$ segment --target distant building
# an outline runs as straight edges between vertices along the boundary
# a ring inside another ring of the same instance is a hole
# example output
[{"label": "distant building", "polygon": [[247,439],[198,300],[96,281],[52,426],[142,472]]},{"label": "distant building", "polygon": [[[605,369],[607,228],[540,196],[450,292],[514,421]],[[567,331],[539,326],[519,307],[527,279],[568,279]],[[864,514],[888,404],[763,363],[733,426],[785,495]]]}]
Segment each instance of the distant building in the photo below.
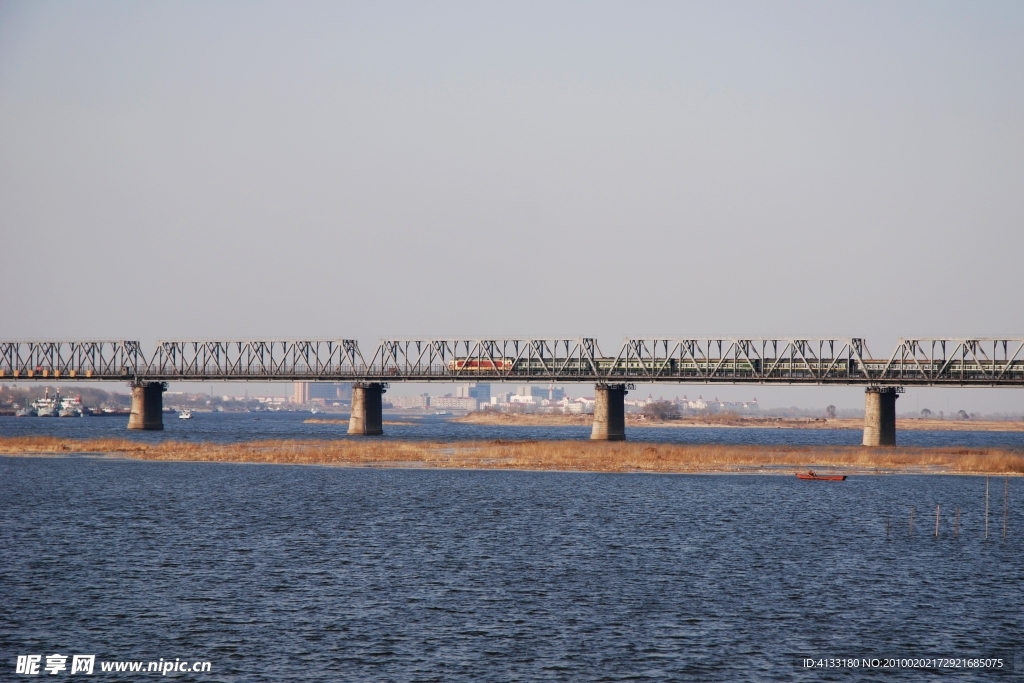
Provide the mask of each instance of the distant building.
[{"label": "distant building", "polygon": [[478,403],[477,399],[469,397],[459,397],[446,396],[442,397],[431,397],[430,404],[431,408],[446,409],[452,409],[474,411],[478,409]]},{"label": "distant building", "polygon": [[490,384],[485,384],[469,383],[457,387],[457,397],[472,398],[476,399],[480,403],[489,403],[491,398]]},{"label": "distant building", "polygon": [[417,396],[390,396],[389,400],[393,407],[402,409],[421,408],[426,408],[431,406],[431,397],[425,393]]},{"label": "distant building", "polygon": [[586,412],[586,406],[582,402],[576,401],[567,401],[562,407],[563,413],[570,414],[582,414]]},{"label": "distant building", "polygon": [[721,402],[720,405],[721,409],[739,412],[747,412],[759,410],[759,406],[756,397],[751,401],[729,402]]},{"label": "distant building", "polygon": [[293,402],[299,404],[306,404],[315,399],[350,401],[352,394],[352,383],[299,382],[295,382],[293,390]]},{"label": "distant building", "polygon": [[759,406],[756,397],[751,401],[744,401],[734,402],[720,401],[717,397],[712,400],[705,400],[700,396],[696,399],[688,399],[685,395],[681,400],[677,399],[676,404],[681,410],[700,411],[752,412],[758,410]]},{"label": "distant building", "polygon": [[708,410],[708,403],[700,396],[696,399],[689,399],[685,394],[683,398],[678,404],[680,408],[684,410],[699,411]]},{"label": "distant building", "polygon": [[537,399],[547,399],[553,401],[557,401],[563,398],[565,394],[564,388],[548,385],[547,387],[535,385],[522,385],[517,388],[516,396],[531,396]]}]

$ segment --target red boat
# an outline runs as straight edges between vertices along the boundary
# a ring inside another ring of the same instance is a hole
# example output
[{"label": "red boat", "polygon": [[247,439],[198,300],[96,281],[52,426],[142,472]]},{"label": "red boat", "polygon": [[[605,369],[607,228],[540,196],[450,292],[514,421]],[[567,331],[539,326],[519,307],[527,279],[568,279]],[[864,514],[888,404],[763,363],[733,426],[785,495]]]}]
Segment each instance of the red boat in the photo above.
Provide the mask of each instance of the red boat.
[{"label": "red boat", "polygon": [[798,479],[805,480],[836,481],[843,481],[847,478],[846,475],[819,475],[813,472],[813,470],[810,470],[806,473],[797,473],[796,476]]}]

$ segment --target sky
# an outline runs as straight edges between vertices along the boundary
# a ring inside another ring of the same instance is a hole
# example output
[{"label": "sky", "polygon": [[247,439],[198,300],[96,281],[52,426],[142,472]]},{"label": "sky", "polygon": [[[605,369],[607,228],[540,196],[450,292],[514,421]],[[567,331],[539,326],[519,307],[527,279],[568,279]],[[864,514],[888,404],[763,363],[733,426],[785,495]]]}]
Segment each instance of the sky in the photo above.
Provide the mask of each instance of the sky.
[{"label": "sky", "polygon": [[[384,2],[0,2],[0,338],[123,339],[355,338],[371,349],[381,337],[589,336],[616,350],[625,336],[763,336],[864,337],[875,356],[888,356],[900,337],[1024,336],[1021,300],[1024,277],[1024,4],[1017,2],[394,3]],[[740,387],[678,390],[787,405],[862,405],[861,389]],[[916,398],[988,412],[1024,410],[1024,391],[923,390]]]}]

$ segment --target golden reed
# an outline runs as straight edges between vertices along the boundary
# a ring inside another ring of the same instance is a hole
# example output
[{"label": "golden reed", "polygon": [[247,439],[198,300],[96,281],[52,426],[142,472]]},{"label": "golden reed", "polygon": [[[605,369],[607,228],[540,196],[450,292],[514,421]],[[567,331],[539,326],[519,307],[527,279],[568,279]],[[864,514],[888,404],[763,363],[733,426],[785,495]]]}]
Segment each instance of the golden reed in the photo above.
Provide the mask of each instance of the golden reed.
[{"label": "golden reed", "polygon": [[324,441],[255,441],[232,444],[165,442],[156,445],[118,439],[76,440],[51,437],[0,437],[0,455],[80,453],[106,454],[142,460],[193,461],[372,466],[414,466],[457,468],[686,473],[724,472],[818,468],[865,471],[877,470],[993,474],[1024,474],[1024,452],[1006,449],[817,447],[779,446],[650,444],[629,442],[531,441],[410,442],[363,439]]}]

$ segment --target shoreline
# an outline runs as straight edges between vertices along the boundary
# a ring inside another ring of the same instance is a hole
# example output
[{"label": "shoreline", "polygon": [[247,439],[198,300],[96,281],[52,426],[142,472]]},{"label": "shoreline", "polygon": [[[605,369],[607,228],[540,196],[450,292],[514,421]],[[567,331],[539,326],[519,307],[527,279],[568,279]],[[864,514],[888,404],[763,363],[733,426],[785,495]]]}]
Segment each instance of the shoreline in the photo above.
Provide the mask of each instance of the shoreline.
[{"label": "shoreline", "polygon": [[815,446],[695,445],[576,441],[508,441],[428,442],[357,440],[317,441],[254,441],[232,444],[167,442],[150,444],[114,439],[80,440],[51,437],[0,437],[0,455],[30,457],[92,455],[136,460],[375,467],[624,473],[751,474],[791,474],[809,469],[842,474],[913,474],[1024,475],[1024,452],[998,448],[866,448],[858,446],[819,447]]}]

